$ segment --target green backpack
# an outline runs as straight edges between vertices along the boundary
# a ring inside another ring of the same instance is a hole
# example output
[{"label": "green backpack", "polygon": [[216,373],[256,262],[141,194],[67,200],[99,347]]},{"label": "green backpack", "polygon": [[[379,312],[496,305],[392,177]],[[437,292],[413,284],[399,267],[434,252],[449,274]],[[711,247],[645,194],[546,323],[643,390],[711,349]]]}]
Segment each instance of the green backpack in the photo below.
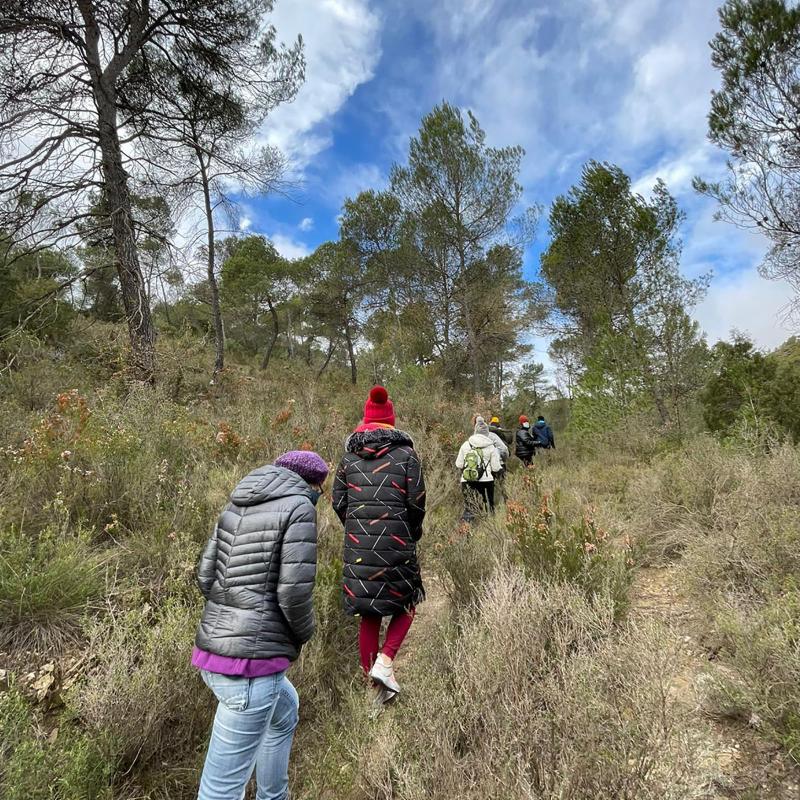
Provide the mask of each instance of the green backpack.
[{"label": "green backpack", "polygon": [[486,465],[483,456],[482,449],[476,448],[470,445],[470,450],[465,456],[462,477],[466,482],[477,482],[483,477],[486,471]]}]

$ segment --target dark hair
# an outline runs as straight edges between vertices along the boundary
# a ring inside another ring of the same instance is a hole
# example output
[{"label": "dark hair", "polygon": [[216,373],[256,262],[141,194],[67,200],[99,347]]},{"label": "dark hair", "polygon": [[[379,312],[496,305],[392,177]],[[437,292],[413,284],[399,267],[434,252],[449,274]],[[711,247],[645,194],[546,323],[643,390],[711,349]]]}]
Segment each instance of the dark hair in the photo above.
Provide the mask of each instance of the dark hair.
[{"label": "dark hair", "polygon": [[543,421],[545,420],[545,417],[543,415],[539,415],[537,419]]}]

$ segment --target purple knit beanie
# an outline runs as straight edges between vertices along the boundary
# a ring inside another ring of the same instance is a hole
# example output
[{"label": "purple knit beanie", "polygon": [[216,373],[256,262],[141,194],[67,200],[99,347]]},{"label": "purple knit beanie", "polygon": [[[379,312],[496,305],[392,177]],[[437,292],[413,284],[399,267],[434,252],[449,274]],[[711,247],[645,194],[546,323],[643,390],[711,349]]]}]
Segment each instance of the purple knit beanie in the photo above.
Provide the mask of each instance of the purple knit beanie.
[{"label": "purple knit beanie", "polygon": [[322,485],[330,472],[327,464],[320,455],[312,451],[290,451],[281,455],[274,461],[274,465],[288,469],[294,472],[312,485]]}]

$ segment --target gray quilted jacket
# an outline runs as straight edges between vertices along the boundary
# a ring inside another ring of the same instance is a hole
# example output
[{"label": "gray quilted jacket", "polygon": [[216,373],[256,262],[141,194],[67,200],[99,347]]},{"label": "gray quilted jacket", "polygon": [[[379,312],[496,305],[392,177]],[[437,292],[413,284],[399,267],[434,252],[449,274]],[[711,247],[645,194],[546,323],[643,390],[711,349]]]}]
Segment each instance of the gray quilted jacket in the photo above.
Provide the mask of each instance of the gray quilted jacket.
[{"label": "gray quilted jacket", "polygon": [[315,628],[312,598],[316,568],[316,514],[311,487],[297,474],[284,468],[267,465],[252,472],[239,483],[219,518],[198,564],[198,583],[206,602],[196,637],[197,648],[227,657],[258,659],[281,657],[296,659],[302,644],[310,639]]}]

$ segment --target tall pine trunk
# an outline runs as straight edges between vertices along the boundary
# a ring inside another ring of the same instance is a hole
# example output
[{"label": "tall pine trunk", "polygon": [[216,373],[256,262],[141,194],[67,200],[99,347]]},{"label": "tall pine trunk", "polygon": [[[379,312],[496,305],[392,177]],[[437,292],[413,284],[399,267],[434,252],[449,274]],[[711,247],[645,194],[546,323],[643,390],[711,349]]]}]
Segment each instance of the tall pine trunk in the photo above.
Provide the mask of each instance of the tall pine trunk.
[{"label": "tall pine trunk", "polygon": [[103,195],[105,210],[108,216],[114,243],[115,261],[130,341],[132,364],[137,377],[148,383],[154,382],[156,361],[155,350],[156,331],[153,323],[145,285],[138,258],[134,224],[127,173],[124,168],[121,148],[117,127],[117,114],[115,91],[103,82],[96,87],[95,98],[97,102],[99,118],[99,142],[102,159]]},{"label": "tall pine trunk", "polygon": [[209,178],[202,150],[196,145],[195,150],[199,163],[204,202],[207,232],[207,279],[209,287],[215,340],[215,359],[213,373],[215,377],[224,369],[225,336],[221,308],[219,289],[216,274],[215,247],[215,231]]},{"label": "tall pine trunk", "polygon": [[154,383],[156,362],[155,347],[156,335],[138,255],[128,179],[123,162],[123,156],[118,130],[116,81],[133,56],[136,48],[131,44],[142,34],[147,22],[147,12],[131,16],[130,39],[121,51],[117,52],[105,70],[101,65],[102,36],[95,14],[95,7],[87,0],[78,0],[77,8],[85,24],[85,42],[84,53],[88,63],[92,92],[97,112],[98,130],[98,142],[101,154],[102,196],[114,243],[115,263],[120,283],[120,288],[130,341],[132,366],[137,377],[147,383]]},{"label": "tall pine trunk", "polygon": [[270,296],[266,297],[267,302],[273,325],[273,334],[264,355],[261,365],[261,369],[266,369],[270,362],[273,351],[279,337],[280,328],[278,315]]},{"label": "tall pine trunk", "polygon": [[348,321],[345,327],[345,335],[351,371],[351,381],[352,385],[357,385],[357,367],[353,340],[349,320]]},{"label": "tall pine trunk", "polygon": [[317,374],[317,378],[320,378],[327,368],[330,362],[334,352],[336,344],[336,340],[332,338],[329,340],[327,354],[325,359]]}]

